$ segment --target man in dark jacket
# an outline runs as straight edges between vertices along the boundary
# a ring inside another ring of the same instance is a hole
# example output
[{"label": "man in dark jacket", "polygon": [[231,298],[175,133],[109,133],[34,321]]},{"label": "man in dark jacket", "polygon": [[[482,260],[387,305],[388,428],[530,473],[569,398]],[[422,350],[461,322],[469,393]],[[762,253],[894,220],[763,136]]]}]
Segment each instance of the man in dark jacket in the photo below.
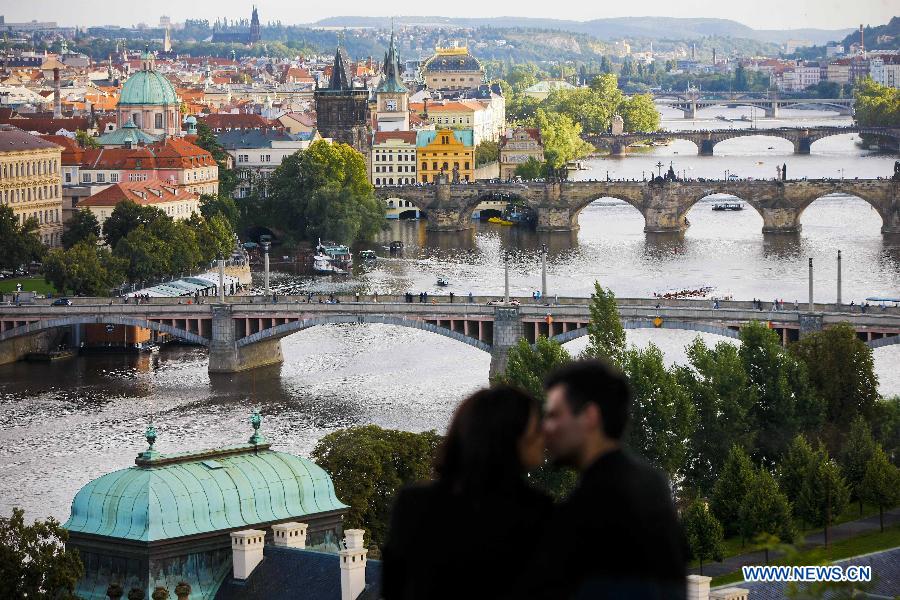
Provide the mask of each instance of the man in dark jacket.
[{"label": "man in dark jacket", "polygon": [[630,410],[631,392],[625,376],[617,369],[600,361],[577,361],[552,374],[546,384],[547,398],[544,428],[548,450],[558,464],[572,466],[582,474],[577,487],[558,508],[544,536],[541,570],[545,575],[538,595],[549,598],[684,598],[686,594],[686,543],[674,509],[668,481],[664,475],[624,449],[621,442]]}]

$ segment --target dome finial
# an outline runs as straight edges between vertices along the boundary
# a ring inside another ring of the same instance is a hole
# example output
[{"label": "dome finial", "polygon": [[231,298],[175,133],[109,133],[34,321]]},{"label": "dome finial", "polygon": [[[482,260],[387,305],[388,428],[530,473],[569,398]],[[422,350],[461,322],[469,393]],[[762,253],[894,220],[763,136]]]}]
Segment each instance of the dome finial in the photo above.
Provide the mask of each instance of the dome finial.
[{"label": "dome finial", "polygon": [[260,425],[261,427],[262,418],[259,407],[255,408],[250,418],[250,422],[254,430],[253,434],[249,440],[250,444],[258,445],[266,442],[265,438],[259,431]]},{"label": "dome finial", "polygon": [[145,434],[145,438],[148,443],[148,447],[147,452],[154,452],[154,444],[157,438],[157,433],[156,429],[154,425],[151,421],[146,430]]}]

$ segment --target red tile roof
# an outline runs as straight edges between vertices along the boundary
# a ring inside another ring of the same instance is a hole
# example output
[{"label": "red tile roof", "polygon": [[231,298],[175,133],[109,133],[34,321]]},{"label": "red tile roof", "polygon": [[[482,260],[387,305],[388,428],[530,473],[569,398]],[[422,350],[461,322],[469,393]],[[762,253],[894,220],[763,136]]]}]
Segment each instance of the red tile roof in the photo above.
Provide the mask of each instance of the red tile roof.
[{"label": "red tile roof", "polygon": [[383,143],[391,139],[401,140],[410,144],[415,145],[417,136],[417,132],[413,131],[375,131],[374,143],[377,144]]},{"label": "red tile roof", "polygon": [[145,181],[117,183],[79,202],[78,207],[89,207],[114,206],[123,201],[129,200],[141,205],[151,205],[186,200],[197,199],[198,195],[159,180],[149,180]]},{"label": "red tile roof", "polygon": [[241,113],[215,113],[201,118],[201,120],[214,130],[249,129],[261,129],[269,127],[269,121],[260,115]]}]

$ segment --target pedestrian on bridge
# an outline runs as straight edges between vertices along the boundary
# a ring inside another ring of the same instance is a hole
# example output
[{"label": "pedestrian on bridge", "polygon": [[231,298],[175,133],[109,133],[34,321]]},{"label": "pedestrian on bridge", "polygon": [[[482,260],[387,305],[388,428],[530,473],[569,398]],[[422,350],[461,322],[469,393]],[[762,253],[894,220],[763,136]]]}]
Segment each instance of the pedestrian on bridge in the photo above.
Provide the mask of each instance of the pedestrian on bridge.
[{"label": "pedestrian on bridge", "polygon": [[454,301],[454,294],[451,290],[451,292],[449,292],[449,298],[451,305]]},{"label": "pedestrian on bridge", "polygon": [[474,299],[473,294],[471,291],[468,294],[468,299],[469,303],[474,303]]}]

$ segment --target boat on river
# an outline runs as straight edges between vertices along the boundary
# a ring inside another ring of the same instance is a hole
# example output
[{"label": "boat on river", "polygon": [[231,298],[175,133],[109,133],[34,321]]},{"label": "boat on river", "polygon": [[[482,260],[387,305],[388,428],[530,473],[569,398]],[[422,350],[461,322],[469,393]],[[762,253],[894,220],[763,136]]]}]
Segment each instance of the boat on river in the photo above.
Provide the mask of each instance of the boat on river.
[{"label": "boat on river", "polygon": [[352,255],[348,246],[331,242],[322,242],[320,239],[316,248],[316,253],[313,260],[313,269],[316,274],[348,274],[352,266]]},{"label": "boat on river", "polygon": [[739,211],[744,209],[743,203],[737,202],[718,202],[713,205],[712,210],[717,211]]}]

